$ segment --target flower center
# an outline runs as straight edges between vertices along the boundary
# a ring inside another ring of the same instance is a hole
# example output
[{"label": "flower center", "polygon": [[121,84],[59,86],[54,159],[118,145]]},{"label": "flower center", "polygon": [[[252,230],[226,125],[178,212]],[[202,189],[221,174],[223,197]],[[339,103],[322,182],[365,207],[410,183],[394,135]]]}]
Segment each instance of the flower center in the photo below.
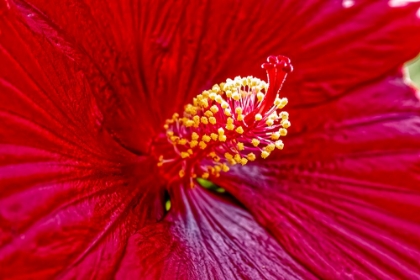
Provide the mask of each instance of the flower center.
[{"label": "flower center", "polygon": [[288,73],[293,70],[289,59],[283,56],[270,56],[261,67],[267,71],[268,83],[253,77],[227,79],[226,82],[214,85],[212,89],[204,91],[193,99],[192,103],[185,106],[182,114],[175,113],[164,125],[166,132],[156,143],[159,147],[158,164],[164,176],[168,179],[189,178],[192,184],[192,179],[198,176],[206,179],[212,176],[219,177],[220,173],[229,171],[230,167],[237,164],[244,165],[258,157],[265,159],[276,149],[283,149],[284,145],[280,138],[287,135],[287,129],[290,125],[288,112],[281,110],[288,102],[287,98],[279,98],[279,91]]}]

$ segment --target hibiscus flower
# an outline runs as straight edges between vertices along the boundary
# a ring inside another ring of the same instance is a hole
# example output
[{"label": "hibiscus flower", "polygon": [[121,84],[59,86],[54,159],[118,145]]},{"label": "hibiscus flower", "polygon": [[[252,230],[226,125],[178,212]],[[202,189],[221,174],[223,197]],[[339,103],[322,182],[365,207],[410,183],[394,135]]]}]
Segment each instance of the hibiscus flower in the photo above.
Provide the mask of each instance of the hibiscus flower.
[{"label": "hibiscus flower", "polygon": [[[352,1],[183,1],[1,0],[0,8],[0,276],[7,279],[77,278],[104,279],[267,279],[412,279],[420,277],[420,176],[420,104],[415,90],[407,84],[402,73],[402,64],[420,52],[420,4],[415,1],[356,0]],[[288,75],[278,97],[278,90],[291,67],[286,57],[267,57],[272,54],[289,56],[295,70]],[[222,124],[220,131],[205,130],[203,122]],[[220,187],[213,191],[199,185]],[[242,117],[247,125],[239,128]]]}]

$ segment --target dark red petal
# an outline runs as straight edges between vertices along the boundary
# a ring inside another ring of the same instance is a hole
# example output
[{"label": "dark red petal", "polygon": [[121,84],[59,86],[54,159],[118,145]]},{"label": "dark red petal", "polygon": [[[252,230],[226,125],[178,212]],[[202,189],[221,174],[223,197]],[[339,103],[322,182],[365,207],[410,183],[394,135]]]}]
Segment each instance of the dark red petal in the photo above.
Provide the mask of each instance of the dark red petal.
[{"label": "dark red petal", "polygon": [[[345,93],[349,88],[353,88],[370,80],[383,78],[420,52],[420,20],[418,11],[420,7],[420,3],[410,3],[406,5],[392,6],[393,1],[373,0],[357,0],[353,1],[307,1],[297,9],[299,16],[295,16],[283,26],[290,36],[287,40],[283,53],[291,58],[295,70],[286,83],[283,93],[297,104],[305,104],[326,101],[330,98]],[[346,3],[353,2],[352,7],[346,7]],[[299,28],[301,21],[305,22],[303,28]],[[294,3],[295,7],[299,4],[295,1],[289,1]]]},{"label": "dark red petal", "polygon": [[[291,57],[295,70],[286,83],[283,93],[293,99],[296,104],[322,101],[329,97],[341,94],[349,88],[370,80],[384,76],[420,51],[419,18],[416,14],[420,3],[412,3],[398,7],[390,6],[391,1],[377,0],[334,1],[251,1],[239,2],[213,1],[188,3],[184,1],[171,1],[133,2],[109,1],[105,4],[94,1],[66,1],[54,6],[47,0],[16,1],[18,8],[33,29],[41,33],[66,53],[79,53],[75,58],[96,80],[105,82],[108,97],[102,107],[110,116],[107,125],[125,144],[138,149],[142,148],[141,136],[156,130],[157,125],[184,106],[186,101],[217,82],[240,75],[255,75],[265,79],[264,72],[258,67],[269,54],[282,54]],[[133,124],[141,124],[142,128],[138,128]],[[119,105],[115,108],[112,101]]]},{"label": "dark red petal", "polygon": [[173,206],[162,224],[146,227],[140,231],[127,248],[127,254],[123,262],[117,278],[124,279],[130,278],[153,279],[262,279],[268,278],[283,279],[313,279],[313,275],[289,256],[264,229],[259,226],[247,212],[227,199],[218,197],[197,186],[195,189],[184,190],[182,185],[173,195],[172,200]]},{"label": "dark red petal", "polygon": [[110,278],[118,267],[130,233],[160,218],[163,214],[162,191],[155,177],[154,162],[143,156],[136,156],[117,143],[102,125],[102,116],[92,92],[92,85],[75,65],[44,40],[36,41],[18,21],[10,22],[6,11],[0,18],[0,129],[0,278],[39,279],[61,277],[104,278]]},{"label": "dark red petal", "polygon": [[420,275],[418,260],[420,256],[420,179],[420,103],[415,91],[403,83],[400,75],[395,75],[376,83],[358,88],[341,97],[319,106],[303,108],[295,112],[297,119],[294,131],[286,142],[285,150],[268,160],[248,165],[232,174],[229,182],[220,183],[249,208],[259,222],[272,233],[289,254],[322,278],[373,278],[412,279]]},{"label": "dark red petal", "polygon": [[[137,43],[138,25],[137,16],[125,16],[136,10],[135,6],[129,5],[125,6],[119,1],[103,3],[89,3],[82,1],[64,1],[56,5],[46,1],[17,1],[10,1],[11,10],[7,13],[13,13],[33,31],[38,35],[38,40],[46,40],[72,62],[80,75],[85,77],[91,88],[91,94],[97,104],[101,117],[101,125],[121,144],[138,153],[144,153],[148,152],[148,146],[160,123],[154,121],[150,98],[141,77],[141,71],[147,71],[139,66],[138,47]],[[16,42],[17,38],[12,35],[7,28],[3,28],[11,38],[3,43],[6,48],[14,47],[18,44],[30,46],[32,35],[28,34],[28,38],[24,37],[22,42]],[[49,61],[42,61],[42,66],[52,67],[55,63],[54,59]],[[27,63],[19,61],[24,68]]]}]

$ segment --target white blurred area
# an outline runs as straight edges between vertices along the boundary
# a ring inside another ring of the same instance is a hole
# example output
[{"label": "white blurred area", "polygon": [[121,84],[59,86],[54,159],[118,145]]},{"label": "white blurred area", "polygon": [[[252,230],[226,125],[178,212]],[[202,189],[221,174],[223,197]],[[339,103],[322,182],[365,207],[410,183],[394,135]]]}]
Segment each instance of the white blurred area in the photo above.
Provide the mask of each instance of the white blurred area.
[{"label": "white blurred area", "polygon": [[418,56],[418,57],[407,63],[407,67],[409,76],[412,82],[420,89],[420,56]]}]

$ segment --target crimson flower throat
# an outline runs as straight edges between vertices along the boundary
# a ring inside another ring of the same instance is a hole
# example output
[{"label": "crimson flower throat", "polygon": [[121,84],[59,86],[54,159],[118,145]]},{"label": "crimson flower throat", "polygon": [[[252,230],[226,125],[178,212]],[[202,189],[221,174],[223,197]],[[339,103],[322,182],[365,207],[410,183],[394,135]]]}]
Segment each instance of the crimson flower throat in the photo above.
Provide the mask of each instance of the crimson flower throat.
[{"label": "crimson flower throat", "polygon": [[282,56],[270,56],[261,67],[267,71],[268,83],[253,77],[227,79],[226,82],[214,85],[211,90],[206,90],[194,98],[192,103],[185,106],[182,115],[175,113],[172,118],[167,120],[164,126],[166,133],[161,136],[168,143],[158,156],[158,163],[164,176],[168,178],[194,178],[198,176],[206,179],[212,176],[219,177],[220,173],[229,171],[230,167],[239,164],[244,165],[260,156],[265,159],[276,149],[283,149],[284,145],[280,138],[287,135],[287,129],[290,125],[288,112],[282,110],[288,102],[287,98],[279,98],[279,91],[287,74],[293,70],[289,58]]}]

